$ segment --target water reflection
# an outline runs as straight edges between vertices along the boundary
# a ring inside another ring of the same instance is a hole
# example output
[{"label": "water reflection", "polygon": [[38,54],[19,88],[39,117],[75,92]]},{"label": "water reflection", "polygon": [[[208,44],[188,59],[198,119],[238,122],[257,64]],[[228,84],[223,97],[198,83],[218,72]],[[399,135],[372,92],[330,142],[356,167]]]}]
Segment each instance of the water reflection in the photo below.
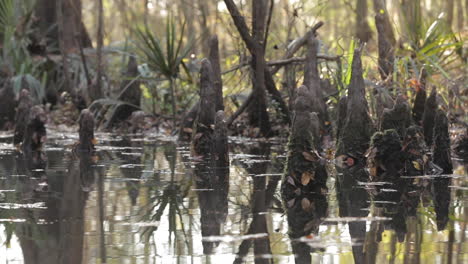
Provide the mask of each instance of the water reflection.
[{"label": "water reflection", "polygon": [[[368,181],[368,175],[364,167],[358,165],[349,169],[337,170],[342,173],[337,173],[336,184],[336,190],[339,207],[339,216],[342,217],[359,218],[368,216],[370,204],[369,203],[369,194],[368,192],[361,183]],[[348,222],[349,234],[351,238],[353,256],[356,263],[365,263],[364,250],[364,243],[366,235],[366,221],[359,220]],[[372,263],[371,261],[367,260],[366,263]],[[371,253],[372,250],[368,250],[367,253]]]},{"label": "water reflection", "polygon": [[[357,166],[334,173],[329,169],[328,181],[316,185],[317,191],[300,194],[289,207],[282,203],[278,185],[285,167],[284,146],[259,142],[235,144],[231,152],[231,163],[229,167],[218,167],[190,159],[189,147],[137,137],[126,138],[100,135],[97,156],[73,154],[70,147],[48,149],[34,156],[26,157],[0,145],[0,262],[19,263],[98,263],[111,261],[134,263],[295,263],[372,263],[450,263],[466,263],[466,173],[463,164],[456,166],[454,175],[404,177],[399,181],[377,186],[368,182],[367,170]],[[304,211],[304,197],[310,202]],[[384,190],[376,194],[375,189]],[[8,239],[10,247],[4,245]]]},{"label": "water reflection", "polygon": [[[84,226],[85,215],[84,210],[90,188],[94,182],[94,169],[92,165],[95,159],[91,155],[81,153],[71,158],[67,163],[61,164],[67,167],[69,173],[65,175],[49,172],[46,167],[47,161],[45,153],[41,152],[33,152],[30,157],[19,154],[16,158],[16,166],[17,176],[9,178],[16,188],[16,197],[11,197],[15,203],[24,204],[44,204],[39,208],[22,208],[9,212],[11,218],[24,220],[24,222],[16,223],[14,232],[22,249],[24,263],[82,263],[83,256]],[[51,163],[57,162],[64,157],[53,152],[48,158]]]}]

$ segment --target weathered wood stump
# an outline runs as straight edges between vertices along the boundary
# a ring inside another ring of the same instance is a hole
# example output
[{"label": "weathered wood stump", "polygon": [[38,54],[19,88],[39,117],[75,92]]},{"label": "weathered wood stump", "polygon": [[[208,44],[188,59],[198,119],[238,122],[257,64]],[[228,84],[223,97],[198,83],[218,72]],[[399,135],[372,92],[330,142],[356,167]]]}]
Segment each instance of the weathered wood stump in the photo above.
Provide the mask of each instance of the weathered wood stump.
[{"label": "weathered wood stump", "polygon": [[23,142],[24,136],[26,129],[28,121],[30,111],[32,106],[32,102],[30,96],[29,91],[25,89],[23,89],[20,94],[18,107],[16,112],[15,119],[15,128],[13,142],[14,145],[18,145]]},{"label": "weathered wood stump", "polygon": [[373,125],[369,115],[368,106],[365,96],[365,86],[362,74],[362,66],[360,54],[360,50],[357,48],[354,52],[354,57],[352,65],[352,73],[351,80],[348,90],[346,114],[345,120],[338,120],[338,123],[343,122],[343,127],[339,129],[340,133],[337,143],[336,157],[352,158],[354,164],[359,163],[365,164],[364,154],[368,148],[373,131]]},{"label": "weathered wood stump", "polygon": [[431,146],[433,141],[434,123],[437,107],[438,107],[437,102],[437,93],[435,87],[434,87],[430,95],[425,102],[424,113],[422,117],[422,121],[425,140],[427,145]]},{"label": "weathered wood stump", "polygon": [[380,125],[380,131],[391,129],[395,129],[399,135],[401,139],[405,138],[406,134],[406,128],[411,125],[411,111],[409,106],[405,99],[401,96],[399,96],[396,101],[392,109],[386,109],[383,111],[381,124]]},{"label": "weathered wood stump", "polygon": [[28,115],[28,119],[27,124],[24,135],[23,140],[22,148],[23,152],[28,153],[41,150],[46,140],[46,130],[45,125],[47,121],[47,116],[44,110],[41,106],[37,105],[31,108]]},{"label": "weathered wood stump", "polygon": [[83,109],[81,112],[79,119],[79,143],[77,147],[77,150],[81,152],[92,152],[94,149],[95,138],[94,137],[94,117],[92,113],[87,109]]}]

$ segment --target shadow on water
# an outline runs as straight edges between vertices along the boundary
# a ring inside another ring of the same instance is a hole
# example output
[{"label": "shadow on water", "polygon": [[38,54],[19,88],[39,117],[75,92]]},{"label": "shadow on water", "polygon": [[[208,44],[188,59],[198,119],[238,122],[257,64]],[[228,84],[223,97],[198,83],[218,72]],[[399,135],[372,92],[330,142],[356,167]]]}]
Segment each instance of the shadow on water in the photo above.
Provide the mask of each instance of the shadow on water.
[{"label": "shadow on water", "polygon": [[[466,164],[456,164],[453,174],[434,176],[406,176],[394,181],[369,181],[368,169],[356,166],[330,173],[326,181],[296,182],[290,196],[281,195],[279,185],[286,165],[283,146],[258,142],[232,144],[230,166],[217,166],[210,162],[191,159],[188,146],[136,137],[127,138],[102,134],[96,155],[73,153],[65,148],[49,148],[26,157],[0,144],[0,259],[13,263],[101,263],[119,260],[134,263],[317,263],[321,262],[362,263],[465,263],[468,256],[466,252]],[[300,193],[295,193],[301,183]]]}]

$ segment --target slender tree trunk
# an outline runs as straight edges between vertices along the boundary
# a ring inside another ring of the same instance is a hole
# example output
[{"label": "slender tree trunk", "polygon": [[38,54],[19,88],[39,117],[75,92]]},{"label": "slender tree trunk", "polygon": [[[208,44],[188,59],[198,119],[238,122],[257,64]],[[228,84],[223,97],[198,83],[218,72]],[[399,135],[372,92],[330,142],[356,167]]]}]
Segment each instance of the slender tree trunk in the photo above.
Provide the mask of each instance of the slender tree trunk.
[{"label": "slender tree trunk", "polygon": [[367,21],[367,0],[357,0],[356,11],[356,25],[355,23],[356,36],[362,43],[367,42],[371,39],[372,35],[372,32],[369,25]]},{"label": "slender tree trunk", "polygon": [[265,87],[265,67],[264,48],[263,44],[265,27],[266,11],[266,5],[265,0],[252,1],[252,35],[254,42],[254,50],[252,67],[254,70],[254,79],[253,83],[254,95],[254,100],[250,105],[248,110],[249,114],[250,124],[255,127],[259,127],[261,136],[269,136],[271,129],[268,114],[266,110],[267,107]]},{"label": "slender tree trunk", "polygon": [[463,5],[462,0],[457,0],[456,4],[457,6],[456,11],[457,9],[457,29],[458,31],[462,31],[464,26],[464,18]]},{"label": "slender tree trunk", "polygon": [[454,0],[445,0],[445,8],[447,15],[447,22],[450,28],[452,26],[454,14]]},{"label": "slender tree trunk", "polygon": [[99,0],[98,3],[98,19],[97,42],[97,77],[96,86],[94,87],[90,87],[90,94],[92,99],[95,100],[101,98],[103,94],[102,87],[103,65],[102,55],[103,37],[103,29],[104,25],[103,16],[103,0]]}]

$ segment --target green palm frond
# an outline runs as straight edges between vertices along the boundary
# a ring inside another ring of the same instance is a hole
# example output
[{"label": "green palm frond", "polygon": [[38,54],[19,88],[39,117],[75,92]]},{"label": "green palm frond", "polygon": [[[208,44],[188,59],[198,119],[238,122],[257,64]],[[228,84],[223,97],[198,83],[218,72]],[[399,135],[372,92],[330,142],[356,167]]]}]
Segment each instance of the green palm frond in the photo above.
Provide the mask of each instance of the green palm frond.
[{"label": "green palm frond", "polygon": [[176,25],[172,18],[169,18],[166,25],[165,42],[157,36],[147,27],[143,29],[136,29],[135,31],[139,41],[136,44],[137,49],[150,68],[153,71],[164,76],[168,79],[177,77],[182,61],[188,54],[192,45],[191,39],[185,47],[183,41],[185,30],[185,23],[183,23],[179,36],[177,36]]}]

